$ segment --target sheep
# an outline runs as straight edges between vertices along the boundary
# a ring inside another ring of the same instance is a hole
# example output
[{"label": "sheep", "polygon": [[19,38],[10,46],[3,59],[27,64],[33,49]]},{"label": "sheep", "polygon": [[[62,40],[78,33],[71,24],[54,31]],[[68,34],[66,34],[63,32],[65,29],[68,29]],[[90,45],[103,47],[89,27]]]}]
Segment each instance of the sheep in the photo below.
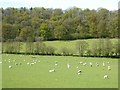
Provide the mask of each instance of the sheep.
[{"label": "sheep", "polygon": [[105,67],[105,63],[103,61],[103,67]]},{"label": "sheep", "polygon": [[34,65],[36,63],[30,63],[30,65]]},{"label": "sheep", "polygon": [[51,70],[48,71],[50,72],[55,72],[55,69],[51,69]]},{"label": "sheep", "polygon": [[104,75],[104,79],[108,79],[108,75]]},{"label": "sheep", "polygon": [[70,68],[70,64],[67,64],[67,68],[69,69]]},{"label": "sheep", "polygon": [[1,65],[3,63],[1,62],[0,62]]},{"label": "sheep", "polygon": [[106,63],[111,64],[109,62]]},{"label": "sheep", "polygon": [[82,71],[80,70],[78,70],[78,75],[80,75]]},{"label": "sheep", "polygon": [[76,68],[78,69],[78,65]]},{"label": "sheep", "polygon": [[108,66],[108,70],[111,70],[111,68],[112,67]]},{"label": "sheep", "polygon": [[87,65],[85,64],[87,63],[83,63],[83,66]]},{"label": "sheep", "polygon": [[38,62],[40,62],[39,60]]},{"label": "sheep", "polygon": [[29,63],[28,61],[27,65],[31,64]]},{"label": "sheep", "polygon": [[90,66],[92,67],[92,62],[90,62]]},{"label": "sheep", "polygon": [[83,62],[80,62],[80,64],[83,64]]},{"label": "sheep", "polygon": [[56,66],[59,64],[55,63],[55,67]]},{"label": "sheep", "polygon": [[81,73],[83,71],[79,70],[78,69],[78,73]]},{"label": "sheep", "polygon": [[9,68],[10,69],[13,67],[10,65]]}]

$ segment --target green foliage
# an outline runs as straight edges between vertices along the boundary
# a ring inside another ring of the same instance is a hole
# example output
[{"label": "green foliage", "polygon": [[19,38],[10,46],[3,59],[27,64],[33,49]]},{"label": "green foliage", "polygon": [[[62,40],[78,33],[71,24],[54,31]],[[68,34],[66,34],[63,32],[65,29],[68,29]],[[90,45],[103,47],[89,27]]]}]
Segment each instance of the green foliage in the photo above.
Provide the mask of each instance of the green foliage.
[{"label": "green foliage", "polygon": [[20,41],[27,41],[27,37],[31,37],[32,41],[34,41],[36,37],[41,37],[45,39],[43,40],[71,40],[75,39],[92,38],[108,38],[106,37],[112,38],[110,37],[114,38],[118,37],[118,24],[117,19],[118,21],[118,15],[117,10],[115,11],[110,11],[106,9],[102,8],[96,9],[98,10],[93,10],[85,9],[83,10],[79,8],[75,7],[65,10],[59,9],[43,8],[32,8],[28,9],[24,7],[25,8],[16,9],[18,8],[11,8],[1,9],[3,13],[2,12],[3,24],[3,28],[2,26],[3,31],[2,36],[4,41],[6,41],[9,39],[14,39],[17,37],[18,37],[22,40]]}]

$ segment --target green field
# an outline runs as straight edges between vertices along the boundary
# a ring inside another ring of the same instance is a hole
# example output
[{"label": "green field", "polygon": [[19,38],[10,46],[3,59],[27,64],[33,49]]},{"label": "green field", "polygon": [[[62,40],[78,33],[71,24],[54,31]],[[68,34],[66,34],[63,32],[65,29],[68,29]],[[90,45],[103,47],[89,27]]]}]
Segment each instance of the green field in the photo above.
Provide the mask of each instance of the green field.
[{"label": "green field", "polygon": [[[81,40],[77,40],[63,41],[43,41],[43,44],[44,42],[46,46],[51,46],[55,48],[55,52],[57,53],[61,53],[62,51],[61,50],[62,48],[66,48],[75,54],[79,51],[77,50],[76,47],[77,42],[82,41],[86,41],[87,42],[89,46],[87,47],[90,48],[90,49],[96,46],[93,45],[96,43],[100,44],[99,43],[99,39],[83,39]],[[26,43],[21,42],[21,47],[20,51],[23,52],[27,51],[26,50]],[[112,39],[110,39],[113,44],[117,43],[118,41],[118,39],[114,38]]]},{"label": "green field", "polygon": [[[34,57],[31,55],[23,55],[3,54],[2,73],[3,77],[2,78],[2,82],[3,88],[118,88],[118,59],[104,58],[84,58],[80,57],[64,56],[34,56]],[[79,69],[83,72],[79,75],[78,76],[77,72]],[[81,63],[80,65],[79,62],[87,63],[86,67],[85,65],[84,67]],[[107,66],[110,65],[111,67],[111,71],[107,70]],[[108,74],[108,79],[104,79],[104,75]],[[50,69],[55,69],[55,72],[49,72]],[[67,66],[68,62],[70,64],[70,68],[68,70]],[[34,62],[35,64],[33,65],[27,64],[29,61],[29,63]],[[90,67],[89,63],[92,62],[93,66],[94,67]],[[58,66],[55,66],[55,61],[59,62],[58,63]],[[97,68],[96,63],[97,61],[99,64],[99,66]],[[105,67],[102,66],[103,62],[105,62]],[[11,64],[12,68],[8,68]],[[78,66],[80,68],[75,68]],[[16,62],[18,65],[15,65]],[[20,62],[21,64],[20,66],[19,64]]]}]

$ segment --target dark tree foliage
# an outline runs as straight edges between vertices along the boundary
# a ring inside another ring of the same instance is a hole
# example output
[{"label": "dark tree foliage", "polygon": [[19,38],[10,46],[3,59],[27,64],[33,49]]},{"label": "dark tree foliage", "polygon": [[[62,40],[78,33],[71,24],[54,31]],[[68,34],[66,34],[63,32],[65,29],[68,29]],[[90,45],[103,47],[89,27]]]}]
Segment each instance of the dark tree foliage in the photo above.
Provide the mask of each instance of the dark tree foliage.
[{"label": "dark tree foliage", "polygon": [[100,8],[97,10],[91,10],[87,9],[83,10],[79,8],[75,7],[65,10],[60,9],[44,8],[32,8],[28,9],[24,7],[20,8],[7,8],[5,9],[1,8],[2,12],[2,25],[3,23],[2,28],[3,31],[2,36],[4,41],[6,41],[10,39],[16,39],[16,37],[20,39],[20,41],[27,41],[27,37],[31,37],[32,42],[33,40],[34,42],[36,37],[41,37],[45,40],[71,40],[75,39],[92,38],[114,38],[118,37],[117,31],[118,29],[118,25],[117,21],[118,17],[117,11],[110,11],[106,9],[102,8]]}]

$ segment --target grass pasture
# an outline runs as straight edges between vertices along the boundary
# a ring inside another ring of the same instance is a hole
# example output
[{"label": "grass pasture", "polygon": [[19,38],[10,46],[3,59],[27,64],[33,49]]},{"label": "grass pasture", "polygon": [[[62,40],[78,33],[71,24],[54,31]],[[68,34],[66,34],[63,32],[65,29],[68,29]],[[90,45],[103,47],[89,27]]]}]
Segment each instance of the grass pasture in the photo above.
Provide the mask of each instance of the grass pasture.
[{"label": "grass pasture", "polygon": [[[88,44],[89,45],[88,48],[90,48],[90,49],[94,47],[95,42],[98,43],[99,43],[99,39],[80,39],[82,40],[77,40],[63,41],[43,41],[46,45],[47,46],[51,46],[55,47],[56,50],[54,51],[57,53],[61,53],[62,52],[61,49],[65,47],[66,48],[70,50],[75,54],[79,51],[76,49],[76,46],[77,42],[82,41],[86,41]],[[21,50],[19,51],[24,52],[26,51],[26,43],[21,42]],[[116,38],[112,38],[114,39],[110,39],[113,44],[114,44],[119,41],[118,40],[117,38]],[[103,40],[104,40],[104,39],[103,38]]]},{"label": "grass pasture", "polygon": [[[3,88],[118,88],[118,59],[104,58],[84,58],[80,57],[64,56],[37,56],[33,57],[32,55],[23,55],[3,54],[2,73],[3,77],[2,78],[2,82]],[[81,76],[77,74],[78,69],[82,70]],[[37,62],[33,65],[27,65],[28,62]],[[88,65],[84,66],[81,64],[78,63],[81,62],[86,62],[87,64]],[[107,70],[107,66],[109,65],[111,66],[111,70],[109,71]],[[103,78],[105,74],[107,74],[109,78],[107,79],[105,79]],[[67,66],[67,62],[68,63],[70,64],[70,68],[68,70]],[[49,72],[50,69],[55,69],[55,72]],[[93,67],[90,67],[89,64],[91,61],[93,65]],[[59,62],[58,63],[58,66],[55,66],[55,61]],[[98,67],[96,67],[96,62],[100,63]],[[102,63],[105,62],[105,67],[102,66]],[[11,67],[13,68],[9,69],[9,65],[13,66]],[[15,63],[19,63],[17,64],[19,65],[15,65]],[[78,66],[80,68],[75,68]],[[21,64],[20,66],[19,64],[20,62]]]}]

